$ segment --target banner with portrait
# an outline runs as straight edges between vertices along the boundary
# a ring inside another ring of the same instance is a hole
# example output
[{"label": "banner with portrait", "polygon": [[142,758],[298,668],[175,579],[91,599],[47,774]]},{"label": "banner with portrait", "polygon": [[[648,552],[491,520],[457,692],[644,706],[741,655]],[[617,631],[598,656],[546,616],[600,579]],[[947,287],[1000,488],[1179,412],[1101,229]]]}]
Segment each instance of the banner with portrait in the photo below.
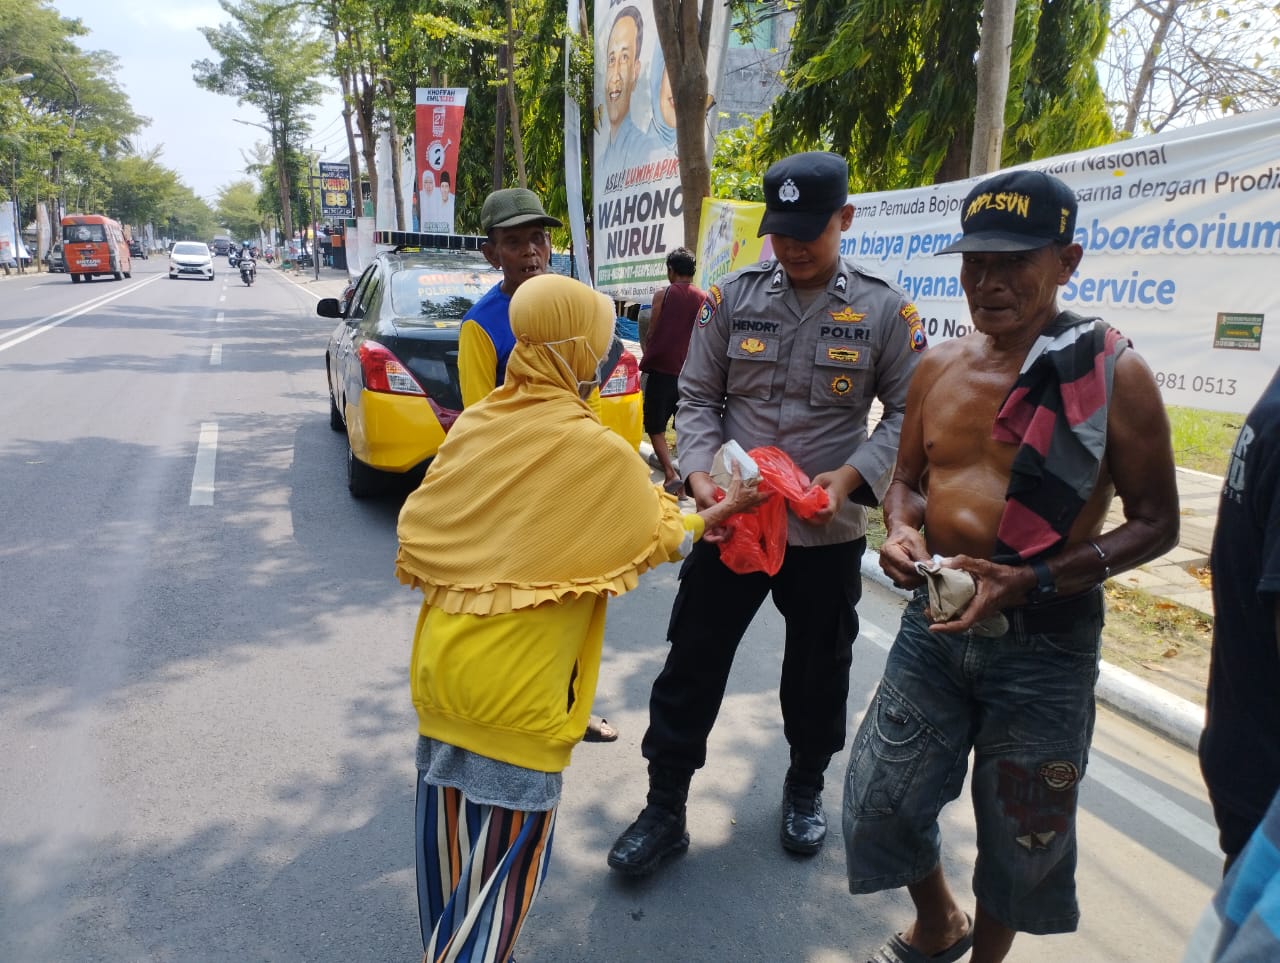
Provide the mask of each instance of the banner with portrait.
[{"label": "banner with portrait", "polygon": [[419,230],[431,233],[453,233],[457,177],[457,163],[468,88],[417,88],[415,98],[415,128],[414,153],[416,176],[416,222]]},{"label": "banner with portrait", "polygon": [[[657,34],[651,0],[612,0],[595,4],[595,87],[593,197],[593,243],[596,287],[613,297],[647,303],[656,287],[666,283],[665,254],[683,243],[683,200],[676,143],[676,119],[669,78]],[[707,69],[713,98],[722,67],[728,4],[716,4],[710,35],[712,40]]]},{"label": "banner with portrait", "polygon": [[772,247],[769,236],[758,237],[757,233],[766,205],[758,202],[704,198],[702,204],[699,239],[695,252],[697,267],[695,283],[704,290],[730,272],[772,256]]},{"label": "banner with portrait", "polygon": [[318,162],[321,196],[321,215],[326,218],[350,218],[355,216],[351,186],[349,163]]}]

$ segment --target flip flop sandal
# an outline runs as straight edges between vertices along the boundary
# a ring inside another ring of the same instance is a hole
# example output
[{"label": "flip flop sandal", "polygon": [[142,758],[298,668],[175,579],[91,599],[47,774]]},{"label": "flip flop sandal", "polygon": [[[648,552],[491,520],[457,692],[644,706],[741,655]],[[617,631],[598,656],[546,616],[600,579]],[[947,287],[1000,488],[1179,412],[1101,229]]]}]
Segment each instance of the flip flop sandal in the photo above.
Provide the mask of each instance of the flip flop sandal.
[{"label": "flip flop sandal", "polygon": [[949,947],[937,954],[927,956],[911,945],[899,934],[894,935],[882,945],[870,959],[868,963],[957,963],[973,946],[973,919],[966,914],[969,921],[969,931]]},{"label": "flip flop sandal", "polygon": [[677,478],[670,481],[664,482],[663,487],[666,493],[679,497],[684,494],[685,489],[685,485],[682,479]]},{"label": "flip flop sandal", "polygon": [[608,743],[616,741],[618,737],[618,730],[610,724],[606,718],[593,716],[590,720],[583,738],[583,742]]}]

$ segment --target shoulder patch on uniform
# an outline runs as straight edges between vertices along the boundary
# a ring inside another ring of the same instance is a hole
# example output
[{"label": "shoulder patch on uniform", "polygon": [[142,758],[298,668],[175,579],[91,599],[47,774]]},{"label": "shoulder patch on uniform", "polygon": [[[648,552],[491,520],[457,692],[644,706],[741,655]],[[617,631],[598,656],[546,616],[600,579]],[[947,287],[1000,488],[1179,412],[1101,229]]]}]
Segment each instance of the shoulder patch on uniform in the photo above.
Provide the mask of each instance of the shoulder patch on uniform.
[{"label": "shoulder patch on uniform", "polygon": [[[703,302],[695,320],[698,327],[704,327],[711,321],[714,316],[717,299],[712,296],[708,296]],[[717,296],[719,294],[718,290],[713,285],[712,290]]]},{"label": "shoulder patch on uniform", "polygon": [[723,297],[722,293],[718,285],[712,284],[708,291],[708,298],[713,301],[715,306],[718,306],[722,303]]},{"label": "shoulder patch on uniform", "polygon": [[917,353],[923,351],[927,346],[927,339],[925,334],[924,327],[917,310],[913,303],[907,302],[899,312],[900,316],[907,324],[911,350]]}]

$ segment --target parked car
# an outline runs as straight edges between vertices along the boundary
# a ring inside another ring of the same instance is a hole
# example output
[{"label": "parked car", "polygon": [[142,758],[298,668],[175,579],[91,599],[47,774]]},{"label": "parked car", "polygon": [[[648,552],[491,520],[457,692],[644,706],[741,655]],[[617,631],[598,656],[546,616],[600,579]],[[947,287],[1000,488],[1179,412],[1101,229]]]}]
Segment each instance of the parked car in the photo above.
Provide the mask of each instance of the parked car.
[{"label": "parked car", "polygon": [[67,269],[61,242],[57,242],[52,245],[50,250],[45,257],[45,262],[47,270],[51,273],[66,273]]},{"label": "parked car", "polygon": [[[473,250],[431,250],[402,245],[395,250],[380,252],[344,298],[324,298],[316,305],[319,316],[339,319],[325,352],[331,429],[347,433],[347,483],[352,495],[359,498],[381,493],[392,476],[414,476],[427,466],[462,409],[457,368],[458,337],[462,318],[473,303],[503,277],[479,254],[477,237]],[[615,372],[608,378],[601,395],[601,419],[638,449],[642,427],[638,364],[633,354],[624,351]],[[418,240],[419,235],[390,235]]]},{"label": "parked car", "polygon": [[149,258],[149,253],[146,246],[139,239],[130,239],[129,246],[130,256],[145,260]]},{"label": "parked car", "polygon": [[196,277],[212,281],[214,277],[213,259],[205,242],[179,241],[174,244],[169,253],[168,275],[170,279],[177,279],[181,277]]}]

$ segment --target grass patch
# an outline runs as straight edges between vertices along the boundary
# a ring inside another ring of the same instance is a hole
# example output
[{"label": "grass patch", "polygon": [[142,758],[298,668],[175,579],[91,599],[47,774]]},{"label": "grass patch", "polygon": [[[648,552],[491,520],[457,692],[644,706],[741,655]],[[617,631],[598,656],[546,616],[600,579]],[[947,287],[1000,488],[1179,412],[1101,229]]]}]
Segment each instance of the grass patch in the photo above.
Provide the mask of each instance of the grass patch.
[{"label": "grass patch", "polygon": [[1175,464],[1182,467],[1220,476],[1225,475],[1230,450],[1245,419],[1241,414],[1175,406],[1168,406],[1167,411],[1170,422]]}]

